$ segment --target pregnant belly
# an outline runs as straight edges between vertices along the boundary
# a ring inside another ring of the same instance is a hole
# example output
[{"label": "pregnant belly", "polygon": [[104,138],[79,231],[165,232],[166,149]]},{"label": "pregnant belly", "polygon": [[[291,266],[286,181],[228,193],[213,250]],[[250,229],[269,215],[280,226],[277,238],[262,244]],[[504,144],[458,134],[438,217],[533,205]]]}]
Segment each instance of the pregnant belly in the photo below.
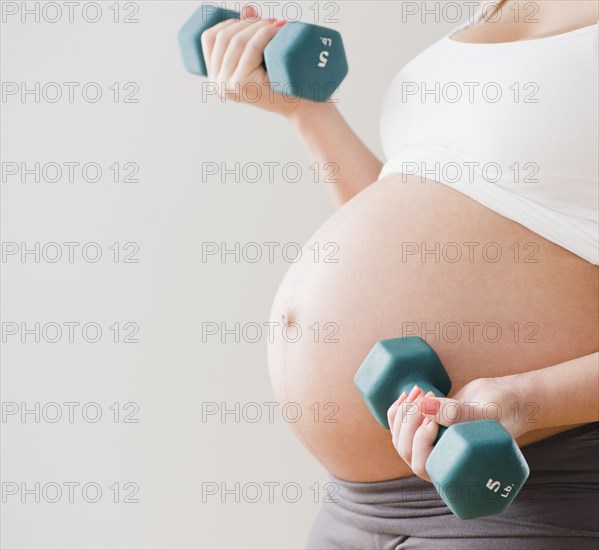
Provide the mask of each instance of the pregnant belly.
[{"label": "pregnant belly", "polygon": [[[292,426],[304,444],[334,476],[354,481],[372,481],[412,475],[391,446],[389,432],[380,427],[368,412],[352,381],[356,371],[375,341],[413,333],[426,339],[438,353],[452,380],[454,391],[475,378],[506,375],[542,368],[597,351],[597,268],[446,186],[414,179],[402,182],[402,176],[390,176],[368,187],[333,215],[311,238],[300,261],[292,265],[282,282],[273,305],[271,322],[295,323],[285,339],[277,338],[269,346],[269,368],[276,397],[282,403],[298,403],[303,415]],[[526,444],[561,430],[531,431],[519,444]],[[504,411],[534,420],[535,405],[522,406],[520,411]]]}]

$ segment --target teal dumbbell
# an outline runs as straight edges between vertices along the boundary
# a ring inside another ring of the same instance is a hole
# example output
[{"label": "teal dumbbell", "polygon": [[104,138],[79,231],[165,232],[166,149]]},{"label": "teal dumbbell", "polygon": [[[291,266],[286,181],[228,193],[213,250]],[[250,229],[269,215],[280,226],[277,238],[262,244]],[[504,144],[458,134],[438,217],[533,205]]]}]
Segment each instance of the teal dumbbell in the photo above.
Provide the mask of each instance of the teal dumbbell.
[{"label": "teal dumbbell", "polygon": [[[479,420],[456,424],[446,428],[441,427],[434,447],[426,463],[426,470],[435,487],[451,511],[461,519],[469,519],[500,513],[510,505],[528,478],[529,468],[524,457],[513,438],[498,422],[490,420]],[[403,391],[409,393],[416,383],[425,393],[431,391],[438,397],[446,396],[451,387],[451,382],[437,354],[425,341],[418,337],[402,337],[380,341],[374,346],[355,375],[355,383],[371,413],[384,428],[388,429],[387,410]]]},{"label": "teal dumbbell", "polygon": [[[288,96],[299,97],[320,102],[326,101],[338,87],[347,74],[348,67],[342,40],[338,31],[316,25],[299,22],[289,22],[278,32],[265,49],[264,61],[271,86],[274,90]],[[227,19],[239,19],[240,13],[204,3],[184,25],[179,32],[178,39],[185,67],[190,73],[207,76],[207,72],[201,45],[201,35],[205,30]]]}]

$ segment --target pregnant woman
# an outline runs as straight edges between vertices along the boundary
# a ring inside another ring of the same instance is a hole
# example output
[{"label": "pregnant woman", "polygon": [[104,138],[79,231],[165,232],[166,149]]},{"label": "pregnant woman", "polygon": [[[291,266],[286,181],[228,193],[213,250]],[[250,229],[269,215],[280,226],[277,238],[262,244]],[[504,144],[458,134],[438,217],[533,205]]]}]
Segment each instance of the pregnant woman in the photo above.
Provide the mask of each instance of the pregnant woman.
[{"label": "pregnant woman", "polygon": [[[273,389],[281,402],[295,401],[306,410],[315,403],[329,407],[328,422],[304,415],[293,427],[304,444],[331,474],[336,489],[318,515],[308,541],[309,548],[495,548],[542,549],[596,548],[599,544],[598,253],[598,4],[593,1],[539,1],[533,19],[522,17],[525,2],[490,2],[470,24],[460,27],[415,58],[394,78],[382,107],[382,141],[388,161],[382,164],[351,131],[333,103],[293,102],[265,93],[259,106],[283,115],[294,125],[315,161],[339,167],[330,192],[341,207],[306,244],[333,242],[338,245],[337,263],[312,263],[308,253],[288,270],[274,301],[271,320],[308,326],[330,322],[337,332],[328,338],[273,343],[268,350]],[[501,514],[462,522],[451,514],[427,479],[424,466],[439,426],[486,417],[497,418],[519,443],[532,471],[528,481],[511,507]],[[449,399],[430,398],[416,386],[409,396],[401,395],[388,412],[392,432],[382,429],[368,411],[352,381],[357,369],[376,341],[408,334],[422,336],[437,351],[454,384]],[[227,20],[201,35],[210,78],[234,91],[236,83],[268,86],[261,53],[283,22],[255,21],[253,9],[247,7],[241,21]],[[415,404],[422,413],[407,415],[407,404]]]}]

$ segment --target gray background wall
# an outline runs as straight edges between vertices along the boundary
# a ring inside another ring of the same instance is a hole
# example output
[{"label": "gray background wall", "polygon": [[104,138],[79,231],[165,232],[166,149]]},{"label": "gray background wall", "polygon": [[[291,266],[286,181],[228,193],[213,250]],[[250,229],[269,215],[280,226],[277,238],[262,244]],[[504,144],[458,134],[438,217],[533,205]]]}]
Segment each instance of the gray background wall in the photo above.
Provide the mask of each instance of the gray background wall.
[{"label": "gray background wall", "polygon": [[[265,336],[256,343],[202,339],[202,323],[265,323],[274,294],[289,264],[278,253],[274,262],[202,260],[202,243],[303,242],[334,210],[320,182],[315,184],[310,162],[286,121],[248,106],[201,100],[202,81],[182,70],[175,33],[199,3],[188,1],[145,1],[125,3],[100,2],[101,16],[97,23],[85,22],[96,17],[95,7],[82,2],[69,20],[67,5],[57,23],[55,7],[32,1],[24,5],[41,13],[38,23],[31,14],[22,22],[22,3],[3,2],[2,40],[2,223],[2,332],[2,547],[7,548],[300,548],[325,492],[326,474],[293,436],[278,407],[271,422],[262,404],[262,419],[252,423],[256,411],[243,404],[274,402],[267,373]],[[368,145],[381,155],[378,133],[380,103],[390,80],[407,61],[454,26],[445,2],[299,2],[302,20],[313,23],[318,5],[319,22],[342,31],[351,69],[338,95],[340,109]],[[203,162],[233,167],[250,161],[263,166],[263,177],[254,183],[219,174],[202,181]],[[240,406],[241,418],[202,417],[202,402]],[[97,163],[103,171],[99,182],[74,167],[74,181],[69,183],[66,162]],[[239,486],[239,503],[234,493],[201,497],[209,483]],[[72,104],[67,97],[53,103],[54,83],[76,82]],[[11,172],[23,162],[30,168],[37,162],[43,168],[40,182]],[[102,89],[102,98],[94,104],[82,99],[82,86],[91,82]],[[298,182],[285,181],[280,166],[297,162],[303,173]],[[56,251],[49,243],[75,242],[73,263],[62,243],[63,258],[53,264]],[[22,343],[22,323],[32,329],[40,322],[40,343],[30,333]],[[40,242],[39,263],[33,254],[21,256],[23,245],[34,248]],[[32,89],[38,82],[42,96],[21,95],[23,84]],[[463,2],[452,2],[461,20],[469,16]],[[63,178],[52,184],[55,173],[50,163],[62,164]],[[284,13],[286,2],[271,2],[276,18]],[[65,322],[79,323],[70,342]],[[265,163],[279,163],[270,182]],[[99,342],[89,343],[96,327],[103,329]],[[52,423],[57,410],[51,403],[59,403],[63,418]],[[62,338],[54,344],[56,323],[63,329]],[[76,403],[72,423],[65,402]],[[122,181],[137,166],[136,181]],[[103,251],[99,262],[90,262],[98,247]],[[70,503],[67,482],[76,483]],[[265,483],[274,483],[272,503]],[[264,494],[253,504],[257,486]],[[92,422],[99,405],[103,417]],[[424,5],[434,13],[423,18]],[[22,417],[24,406],[35,411]]]}]

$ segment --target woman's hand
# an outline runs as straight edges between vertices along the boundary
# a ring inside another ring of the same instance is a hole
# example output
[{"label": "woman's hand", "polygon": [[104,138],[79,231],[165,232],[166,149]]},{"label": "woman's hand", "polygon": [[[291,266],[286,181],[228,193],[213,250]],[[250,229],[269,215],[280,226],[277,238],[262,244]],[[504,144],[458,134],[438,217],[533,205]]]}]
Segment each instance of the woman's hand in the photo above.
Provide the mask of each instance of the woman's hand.
[{"label": "woman's hand", "polygon": [[516,412],[525,406],[526,400],[522,391],[516,383],[517,377],[508,376],[501,378],[485,378],[474,380],[463,387],[451,398],[437,398],[429,391],[425,396],[421,388],[416,385],[408,396],[404,392],[388,410],[388,420],[392,435],[393,444],[402,459],[408,464],[415,474],[424,479],[430,481],[424,466],[433,448],[439,425],[448,426],[462,422],[484,419],[497,420],[516,439],[531,429],[534,424],[524,422]]},{"label": "woman's hand", "polygon": [[325,175],[324,180],[335,200],[341,204],[347,201],[377,180],[382,168],[382,163],[355,134],[336,107],[336,100],[330,99],[323,103],[283,95],[274,91],[270,85],[263,61],[264,50],[270,41],[285,23],[284,21],[258,20],[255,9],[248,6],[241,11],[241,20],[225,20],[202,33],[201,40],[209,78],[216,87],[219,95],[224,98],[255,105],[269,111],[284,115],[296,129],[314,162]]},{"label": "woman's hand", "polygon": [[209,80],[217,86],[217,93],[222,98],[255,105],[264,109],[290,117],[305,100],[292,97],[288,97],[274,91],[268,83],[268,76],[263,63],[264,49],[285,23],[284,21],[260,20],[254,8],[248,5],[242,10],[240,19],[228,19],[206,30],[201,37],[202,48],[206,62]]}]

